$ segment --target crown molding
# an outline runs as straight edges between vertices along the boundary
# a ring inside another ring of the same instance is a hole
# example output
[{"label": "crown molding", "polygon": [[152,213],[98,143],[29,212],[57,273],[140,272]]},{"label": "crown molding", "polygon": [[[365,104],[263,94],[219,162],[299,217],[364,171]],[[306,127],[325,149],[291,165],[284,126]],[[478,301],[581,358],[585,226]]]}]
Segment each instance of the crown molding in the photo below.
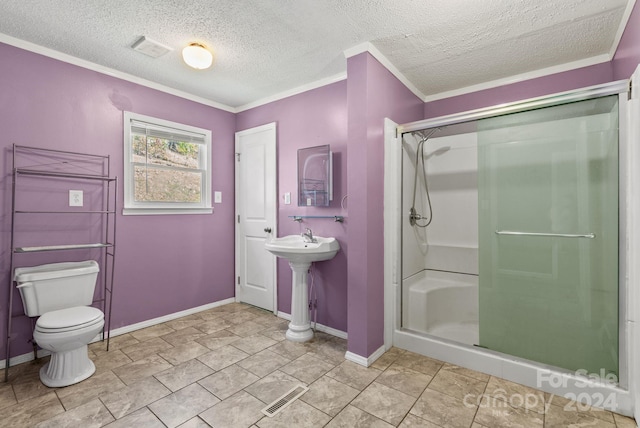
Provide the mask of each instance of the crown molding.
[{"label": "crown molding", "polygon": [[184,91],[179,90],[145,79],[114,69],[85,60],[45,47],[0,33],[0,42],[25,50],[83,68],[123,80],[179,97],[201,104],[228,112],[235,113],[236,109],[227,105],[210,100]]},{"label": "crown molding", "polygon": [[235,112],[238,113],[245,111],[283,99],[315,89],[341,81],[346,80],[348,75],[344,72],[326,78],[290,89],[271,96],[266,97],[250,103],[237,107]]},{"label": "crown molding", "polygon": [[613,43],[609,53],[610,60],[614,58],[615,54],[617,51],[625,30],[628,26],[630,17],[636,4],[636,0],[630,0],[628,3],[622,18],[618,29]]},{"label": "crown molding", "polygon": [[508,85],[551,75],[611,61],[608,54],[603,54],[598,56],[537,70],[474,85],[426,96],[422,99],[425,103],[467,94],[480,91]]},{"label": "crown molding", "polygon": [[422,101],[426,96],[408,79],[396,68],[391,61],[387,58],[370,42],[366,42],[345,50],[344,54],[347,59],[362,53],[367,52],[377,60],[402,83],[408,89]]}]

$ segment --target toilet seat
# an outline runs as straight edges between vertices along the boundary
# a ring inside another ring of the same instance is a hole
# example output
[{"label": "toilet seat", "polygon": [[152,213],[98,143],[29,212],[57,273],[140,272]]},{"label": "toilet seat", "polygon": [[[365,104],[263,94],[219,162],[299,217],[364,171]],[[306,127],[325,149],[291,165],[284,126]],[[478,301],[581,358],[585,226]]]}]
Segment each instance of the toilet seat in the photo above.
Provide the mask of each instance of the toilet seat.
[{"label": "toilet seat", "polygon": [[37,320],[35,330],[41,333],[59,333],[87,328],[104,321],[104,314],[97,308],[86,306],[79,306],[70,308],[48,312],[44,314]]}]

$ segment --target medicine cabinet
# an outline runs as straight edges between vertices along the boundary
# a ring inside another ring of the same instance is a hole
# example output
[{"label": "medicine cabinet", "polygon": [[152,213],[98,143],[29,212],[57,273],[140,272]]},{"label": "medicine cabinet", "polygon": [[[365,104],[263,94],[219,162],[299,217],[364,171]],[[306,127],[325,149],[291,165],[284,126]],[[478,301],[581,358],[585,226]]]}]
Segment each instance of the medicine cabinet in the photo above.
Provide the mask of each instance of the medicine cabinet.
[{"label": "medicine cabinet", "polygon": [[306,206],[327,207],[332,199],[332,153],[329,145],[322,145],[298,150],[297,166],[298,176],[298,206]]}]

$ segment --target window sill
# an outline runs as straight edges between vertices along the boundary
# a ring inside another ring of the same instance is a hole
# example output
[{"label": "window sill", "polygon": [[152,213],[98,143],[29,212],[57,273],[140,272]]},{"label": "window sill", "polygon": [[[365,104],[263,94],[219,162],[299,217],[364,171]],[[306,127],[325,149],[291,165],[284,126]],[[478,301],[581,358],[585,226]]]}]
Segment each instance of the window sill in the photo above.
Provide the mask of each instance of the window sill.
[{"label": "window sill", "polygon": [[196,214],[213,214],[213,208],[125,208],[122,212],[123,215],[171,215]]}]

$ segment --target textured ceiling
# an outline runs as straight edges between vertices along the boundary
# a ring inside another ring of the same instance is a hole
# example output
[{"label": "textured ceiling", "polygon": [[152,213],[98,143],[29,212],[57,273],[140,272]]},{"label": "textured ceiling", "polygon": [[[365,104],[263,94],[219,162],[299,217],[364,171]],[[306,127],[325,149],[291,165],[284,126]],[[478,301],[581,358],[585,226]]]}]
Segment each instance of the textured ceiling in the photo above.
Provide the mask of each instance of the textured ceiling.
[{"label": "textured ceiling", "polygon": [[[515,75],[610,53],[630,0],[216,0],[1,0],[0,5],[0,33],[136,76],[232,107],[242,106],[346,71],[345,49],[370,41],[425,96],[431,95]],[[214,51],[214,67],[204,71],[190,70],[180,59],[181,48],[194,41],[202,42]],[[155,60],[133,50],[129,47],[143,35],[174,48],[169,54]]]}]

